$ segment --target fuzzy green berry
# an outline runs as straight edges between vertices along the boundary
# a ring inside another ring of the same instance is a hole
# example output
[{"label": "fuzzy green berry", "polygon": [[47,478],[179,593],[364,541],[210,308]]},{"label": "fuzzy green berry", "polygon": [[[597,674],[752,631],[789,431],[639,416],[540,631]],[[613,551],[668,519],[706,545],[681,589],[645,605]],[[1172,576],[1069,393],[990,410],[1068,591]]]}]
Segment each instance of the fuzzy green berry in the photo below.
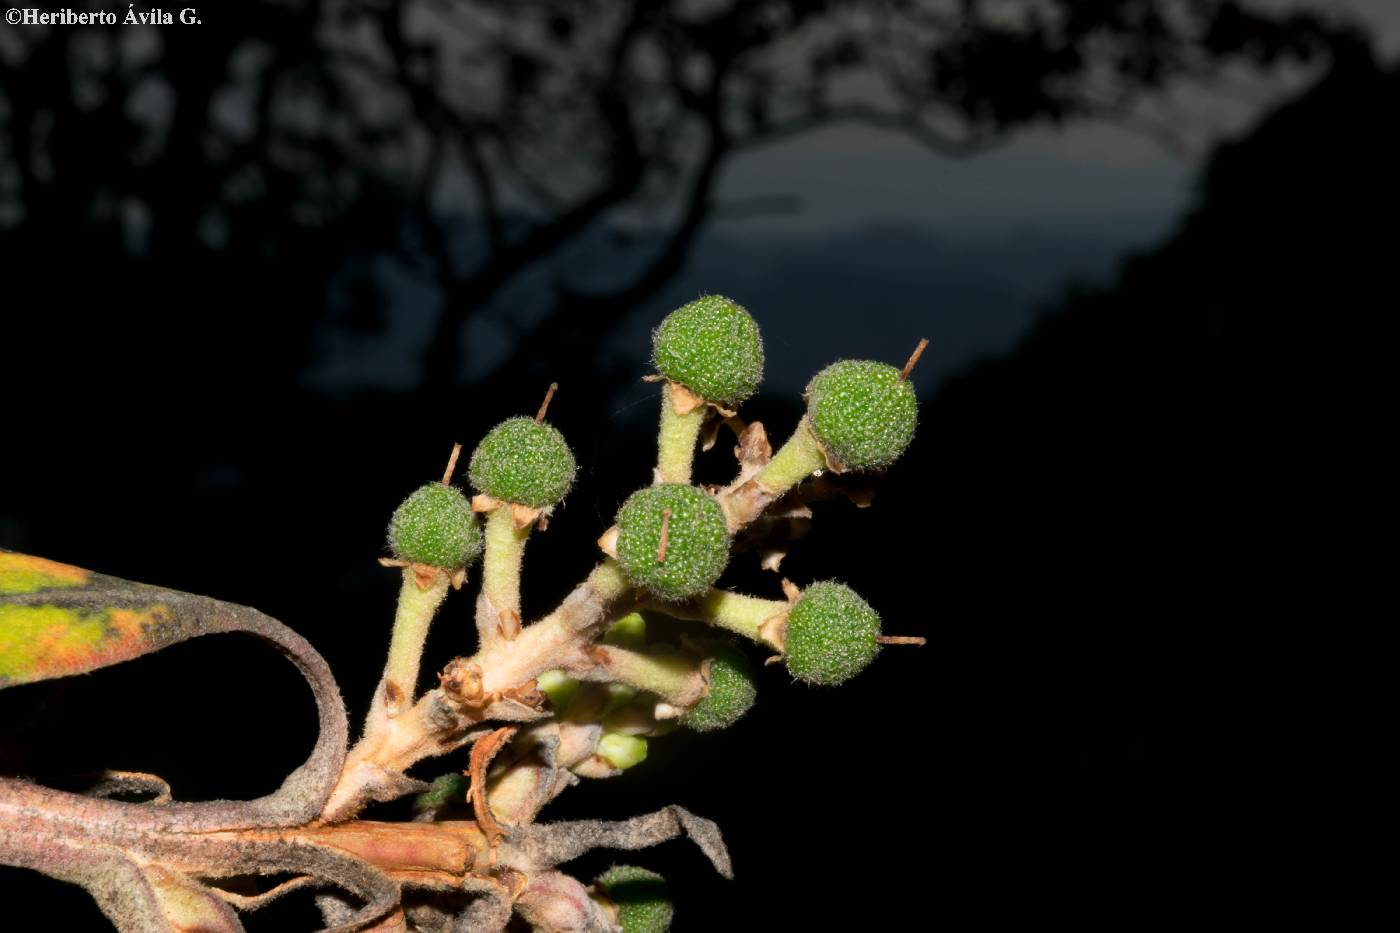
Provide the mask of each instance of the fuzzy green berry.
[{"label": "fuzzy green berry", "polygon": [[882,470],[891,465],[907,448],[914,434],[917,418],[917,402],[911,383],[900,378],[900,369],[879,362],[847,360],[832,364],[817,374],[807,386],[808,420],[817,439],[844,468],[851,470]]},{"label": "fuzzy green berry", "polygon": [[505,421],[491,430],[476,448],[471,458],[468,472],[470,481],[475,489],[500,501],[520,504],[534,508],[544,508],[556,504],[568,493],[576,472],[575,459],[562,434],[551,425],[522,416]]},{"label": "fuzzy green berry", "polygon": [[744,653],[728,642],[716,641],[707,644],[706,649],[710,656],[709,693],[682,716],[682,724],[696,731],[705,732],[727,728],[739,720],[752,707],[757,693],[755,673],[751,662]]},{"label": "fuzzy green berry", "polygon": [[463,803],[470,782],[468,778],[459,772],[442,775],[433,780],[428,790],[416,796],[413,801],[414,813],[421,813],[440,809],[452,803]]},{"label": "fuzzy green berry", "polygon": [[[703,593],[718,579],[728,562],[730,540],[724,515],[718,503],[702,489],[684,484],[659,484],[636,491],[620,508],[616,520],[619,531],[616,547],[618,560],[633,583],[664,599],[683,600]],[[666,547],[662,548],[663,525],[666,530]]]},{"label": "fuzzy green berry", "polygon": [[639,764],[647,758],[648,743],[645,737],[617,733],[605,732],[599,741],[595,753],[617,769],[625,771]]},{"label": "fuzzy green berry", "polygon": [[879,650],[880,619],[875,610],[850,588],[837,582],[825,581],[809,586],[790,610],[784,651],[786,665],[793,676],[808,683],[826,685],[841,683],[863,670]]},{"label": "fuzzy green berry", "polygon": [[762,342],[757,324],[743,307],[722,296],[706,296],[681,307],[667,316],[653,334],[653,362],[659,372],[667,378],[686,387],[703,399],[731,407],[751,396],[761,382],[764,360]]},{"label": "fuzzy green berry", "polygon": [[665,933],[670,927],[674,915],[674,911],[667,883],[661,875],[636,866],[614,866],[594,881],[595,887],[618,907],[618,922],[624,933]]},{"label": "fuzzy green berry", "polygon": [[438,482],[430,482],[410,494],[394,512],[388,530],[388,543],[396,558],[409,562],[455,571],[469,564],[481,553],[483,539],[481,529],[465,497],[459,490]]}]

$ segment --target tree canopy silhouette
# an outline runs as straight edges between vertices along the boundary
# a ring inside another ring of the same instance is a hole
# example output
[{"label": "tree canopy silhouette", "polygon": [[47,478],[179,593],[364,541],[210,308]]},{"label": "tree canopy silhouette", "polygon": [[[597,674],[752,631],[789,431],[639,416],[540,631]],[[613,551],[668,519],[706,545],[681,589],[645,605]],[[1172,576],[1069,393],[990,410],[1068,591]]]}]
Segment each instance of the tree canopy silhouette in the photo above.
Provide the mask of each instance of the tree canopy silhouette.
[{"label": "tree canopy silhouette", "polygon": [[[585,357],[605,327],[676,274],[716,205],[719,172],[737,154],[827,125],[852,121],[907,135],[941,156],[970,156],[1032,123],[1092,119],[1135,120],[1131,105],[1142,96],[1242,61],[1260,67],[1327,54],[1340,31],[1311,13],[1267,17],[1227,0],[1050,0],[945,4],[905,0],[730,0],[711,3],[530,0],[508,4],[430,0],[248,0],[188,29],[13,28],[0,35],[0,241],[11,264],[37,278],[81,262],[92,274],[51,278],[29,303],[12,294],[11,306],[105,307],[114,293],[129,296],[119,322],[96,323],[95,343],[112,327],[156,341],[192,313],[271,373],[291,377],[330,316],[339,327],[382,325],[386,295],[370,261],[357,264],[346,289],[328,289],[351,257],[386,256],[427,287],[437,317],[423,340],[423,376],[439,391],[461,380],[464,324],[529,274],[544,274],[551,294],[543,313],[496,316],[518,339],[494,373],[507,375],[547,359],[555,378],[568,371],[555,348]],[[559,259],[584,232],[603,223],[641,233],[611,279],[601,284],[565,270]]]}]

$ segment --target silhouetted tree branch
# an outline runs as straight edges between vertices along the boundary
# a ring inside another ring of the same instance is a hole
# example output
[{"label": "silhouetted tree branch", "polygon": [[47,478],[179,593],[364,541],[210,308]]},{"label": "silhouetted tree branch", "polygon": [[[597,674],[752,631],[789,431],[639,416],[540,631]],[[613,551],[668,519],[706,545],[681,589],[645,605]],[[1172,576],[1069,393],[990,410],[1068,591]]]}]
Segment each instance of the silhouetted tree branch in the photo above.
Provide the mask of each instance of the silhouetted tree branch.
[{"label": "silhouetted tree branch", "polygon": [[[949,4],[914,0],[630,0],[519,0],[508,5],[444,0],[249,1],[201,30],[146,34],[101,27],[12,30],[0,37],[0,241],[31,257],[80,235],[92,248],[151,260],[215,264],[221,254],[299,256],[327,276],[346,251],[330,249],[324,231],[373,239],[406,255],[442,295],[442,309],[423,352],[425,381],[440,390],[461,379],[464,325],[528,271],[550,266],[555,299],[536,328],[570,327],[589,340],[676,274],[713,213],[715,181],[734,155],[834,124],[854,123],[905,135],[940,156],[972,156],[1032,123],[1112,118],[1173,142],[1168,129],[1134,112],[1138,100],[1185,80],[1200,81],[1237,62],[1262,67],[1325,56],[1351,34],[1313,14],[1263,15],[1228,0],[1035,0]],[[638,244],[649,252],[628,279],[603,292],[574,284],[555,264],[562,252],[596,224],[640,219],[662,235]],[[323,317],[310,275],[295,309],[280,321],[285,340],[305,345]],[[501,367],[506,372],[539,352],[540,340],[525,340]]]}]

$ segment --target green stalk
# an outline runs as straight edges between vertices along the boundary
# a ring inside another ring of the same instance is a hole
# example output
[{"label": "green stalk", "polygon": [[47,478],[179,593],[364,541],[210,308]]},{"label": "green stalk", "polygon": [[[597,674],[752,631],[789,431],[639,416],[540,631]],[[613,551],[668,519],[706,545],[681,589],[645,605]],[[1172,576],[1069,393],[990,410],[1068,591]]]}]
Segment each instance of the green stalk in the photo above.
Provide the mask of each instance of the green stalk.
[{"label": "green stalk", "polygon": [[661,403],[661,413],[658,443],[658,481],[668,483],[690,483],[694,455],[700,431],[706,418],[707,406],[701,405],[687,414],[681,415],[674,410],[672,385],[668,380],[664,385]]},{"label": "green stalk", "polygon": [[827,462],[821,446],[804,416],[793,434],[756,478],[761,485],[777,497],[818,470],[827,468]]},{"label": "green stalk", "polygon": [[383,693],[392,715],[411,704],[416,694],[421,656],[432,619],[446,595],[450,582],[448,572],[438,571],[426,589],[419,589],[413,567],[405,567],[402,572],[402,579],[389,650],[383,677]]},{"label": "green stalk", "polygon": [[605,558],[590,574],[587,581],[605,604],[618,598],[631,589],[631,583],[621,565],[612,558]]},{"label": "green stalk", "polygon": [[760,632],[765,621],[787,610],[789,604],[785,601],[764,599],[717,590],[713,590],[701,599],[698,607],[705,622],[734,632],[755,641],[763,641]]},{"label": "green stalk", "polygon": [[598,663],[614,681],[654,693],[677,706],[689,706],[698,700],[704,689],[699,667],[694,658],[684,654],[650,654],[609,646],[598,646],[592,650]]},{"label": "green stalk", "polygon": [[533,525],[518,529],[514,525],[512,510],[508,504],[504,504],[487,513],[485,525],[485,552],[483,562],[483,591],[498,612],[512,610],[518,614],[520,610],[520,576],[524,550]]}]

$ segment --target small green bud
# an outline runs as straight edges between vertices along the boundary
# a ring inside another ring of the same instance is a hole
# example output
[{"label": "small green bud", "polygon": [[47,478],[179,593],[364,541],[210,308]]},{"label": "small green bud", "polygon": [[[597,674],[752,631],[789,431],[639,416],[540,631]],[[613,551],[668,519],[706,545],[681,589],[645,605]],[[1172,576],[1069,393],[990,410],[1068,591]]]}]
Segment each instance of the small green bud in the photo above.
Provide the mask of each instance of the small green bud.
[{"label": "small green bud", "polygon": [[912,386],[895,367],[879,362],[846,360],[831,364],[816,375],[807,386],[808,419],[814,434],[822,445],[846,470],[884,470],[898,459],[912,440],[917,422],[917,401]]},{"label": "small green bud", "polygon": [[580,688],[580,682],[559,670],[549,670],[539,675],[537,679],[538,689],[548,698],[552,708],[557,713],[563,713]]},{"label": "small green bud", "polygon": [[618,907],[618,922],[624,933],[665,933],[670,927],[674,914],[673,906],[666,881],[661,875],[636,866],[614,866],[594,881],[594,886]]},{"label": "small green bud", "polygon": [[[683,600],[703,593],[718,579],[728,562],[730,540],[724,515],[718,503],[702,489],[684,484],[661,484],[638,490],[624,503],[617,514],[618,536],[616,547],[618,560],[632,582],[667,600]],[[666,529],[666,547],[662,548],[663,525]]]},{"label": "small green bud", "polygon": [[469,479],[475,489],[498,500],[538,508],[550,507],[563,499],[571,487],[576,471],[575,459],[561,433],[551,425],[522,416],[505,421],[493,428],[474,450],[468,469]]},{"label": "small green bud", "polygon": [[669,314],[653,334],[653,362],[659,372],[667,378],[686,387],[705,400],[732,407],[752,395],[761,381],[764,361],[762,342],[757,324],[745,309],[727,298],[711,295],[694,301]]},{"label": "small green bud", "polygon": [[638,689],[627,684],[613,682],[604,685],[605,694],[604,713],[610,713],[632,702],[638,695]]},{"label": "small green bud", "polygon": [[435,810],[454,802],[463,803],[470,780],[459,771],[442,775],[433,780],[428,790],[416,796],[413,801],[414,812],[419,813]]},{"label": "small green bud", "polygon": [[397,559],[455,571],[469,564],[481,553],[483,537],[479,524],[464,495],[457,489],[438,482],[430,482],[410,494],[394,512],[388,530],[388,544]]},{"label": "small green bud", "polygon": [[620,770],[627,770],[644,761],[647,757],[648,743],[644,737],[614,733],[605,733],[598,742],[596,753]]},{"label": "small green bud", "polygon": [[706,651],[710,654],[709,693],[682,716],[682,724],[696,731],[705,732],[726,728],[738,721],[752,707],[757,693],[755,673],[751,662],[743,652],[727,641],[706,642]]},{"label": "small green bud", "polygon": [[808,683],[826,685],[841,683],[863,670],[875,656],[879,648],[880,619],[876,611],[848,586],[832,581],[825,581],[808,586],[789,613],[784,651],[786,665],[793,676]]},{"label": "small green bud", "polygon": [[641,650],[645,647],[647,629],[645,617],[640,612],[632,612],[615,621],[603,635],[602,640],[604,644],[635,650]]}]

